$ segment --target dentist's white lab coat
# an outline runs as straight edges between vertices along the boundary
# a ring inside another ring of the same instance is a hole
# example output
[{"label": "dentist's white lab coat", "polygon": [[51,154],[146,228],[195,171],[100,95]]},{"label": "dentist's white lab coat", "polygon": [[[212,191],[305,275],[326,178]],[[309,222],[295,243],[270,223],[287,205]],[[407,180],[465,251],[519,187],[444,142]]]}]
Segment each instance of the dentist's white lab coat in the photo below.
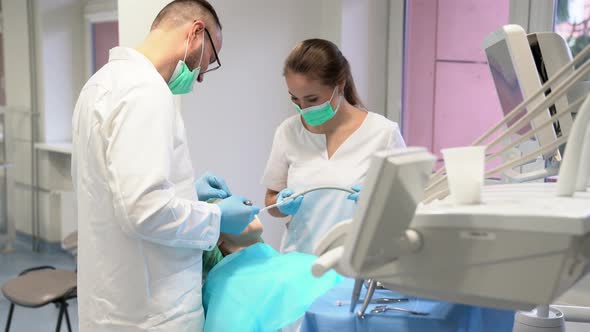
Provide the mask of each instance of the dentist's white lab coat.
[{"label": "dentist's white lab coat", "polygon": [[217,242],[219,234],[220,212],[217,206],[198,202],[193,185],[193,169],[187,144],[184,125],[181,115],[175,110],[173,97],[166,83],[149,60],[135,50],[126,48],[113,48],[109,62],[89,80],[81,92],[73,117],[73,150],[72,171],[77,200],[79,248],[78,265],[78,299],[80,332],[110,331],[201,331],[204,322],[201,295],[202,250],[211,248]]}]

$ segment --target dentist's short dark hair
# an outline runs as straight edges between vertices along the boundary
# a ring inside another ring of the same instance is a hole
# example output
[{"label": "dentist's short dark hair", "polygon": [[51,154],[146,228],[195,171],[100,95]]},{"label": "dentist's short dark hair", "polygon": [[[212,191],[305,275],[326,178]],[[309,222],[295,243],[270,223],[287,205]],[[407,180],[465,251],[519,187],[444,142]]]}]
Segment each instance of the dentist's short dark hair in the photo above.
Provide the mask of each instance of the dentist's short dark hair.
[{"label": "dentist's short dark hair", "polygon": [[207,0],[174,0],[163,8],[156,17],[151,26],[151,30],[164,26],[175,26],[191,22],[197,19],[201,19],[207,22],[216,24],[221,31],[221,24],[218,16],[212,5]]}]

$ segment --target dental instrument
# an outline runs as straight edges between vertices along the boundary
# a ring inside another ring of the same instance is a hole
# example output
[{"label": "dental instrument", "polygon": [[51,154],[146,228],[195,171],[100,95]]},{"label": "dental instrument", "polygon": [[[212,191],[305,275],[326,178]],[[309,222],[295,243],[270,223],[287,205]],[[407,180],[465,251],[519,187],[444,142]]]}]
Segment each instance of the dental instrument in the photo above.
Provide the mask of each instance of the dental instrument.
[{"label": "dental instrument", "polygon": [[349,309],[350,313],[354,312],[356,305],[359,301],[363,283],[363,279],[355,279],[355,283],[353,288]]},{"label": "dental instrument", "polygon": [[[283,200],[283,202],[294,199],[299,196],[304,195],[308,193],[320,190],[337,190],[347,192],[351,194],[356,192],[353,190],[349,188],[340,187],[334,186],[323,186],[321,187],[317,187],[301,191],[297,193],[295,193],[287,197]],[[279,203],[275,203],[264,208],[260,209],[259,213],[276,207],[280,204]]]},{"label": "dental instrument", "polygon": [[[393,303],[408,302],[410,298],[375,298],[370,300],[371,305],[372,304],[388,304]],[[343,306],[351,303],[351,301],[337,300],[336,303],[337,306]],[[362,303],[366,300],[362,299],[363,300],[359,299],[356,303]]]},{"label": "dental instrument", "polygon": [[426,312],[421,312],[403,308],[399,307],[391,307],[384,305],[382,306],[378,306],[371,310],[370,313],[374,314],[379,313],[383,313],[387,311],[398,311],[408,313],[413,315],[426,316],[430,314]]},{"label": "dental instrument", "polygon": [[360,319],[364,319],[364,315],[369,305],[370,301],[371,297],[372,298],[376,288],[377,284],[376,280],[371,280],[368,287],[366,297],[361,308],[357,313],[357,315]]}]

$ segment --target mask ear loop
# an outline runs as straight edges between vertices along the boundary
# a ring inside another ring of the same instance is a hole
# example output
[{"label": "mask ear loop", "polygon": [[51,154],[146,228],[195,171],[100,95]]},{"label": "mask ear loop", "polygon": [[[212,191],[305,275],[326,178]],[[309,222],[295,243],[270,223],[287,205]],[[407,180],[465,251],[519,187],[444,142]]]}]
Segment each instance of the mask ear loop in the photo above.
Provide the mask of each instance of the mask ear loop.
[{"label": "mask ear loop", "polygon": [[201,66],[202,61],[204,52],[205,40],[206,36],[205,35],[205,31],[203,28],[203,35],[202,44],[202,48],[199,63],[197,67],[200,68]]},{"label": "mask ear loop", "polygon": [[[205,38],[205,33],[203,29],[203,36],[202,47],[199,63],[200,64],[196,67],[200,68],[204,52]],[[183,62],[186,64],[186,59],[188,51],[189,42],[190,38],[190,32],[188,38],[187,36],[185,51]]]},{"label": "mask ear loop", "polygon": [[[336,108],[334,110],[335,114],[337,112],[341,104],[342,98],[342,94],[340,93],[336,94],[339,96],[338,104]],[[338,88],[338,86],[336,86],[330,99],[330,104]]]},{"label": "mask ear loop", "polygon": [[190,35],[190,32],[189,35],[186,40],[185,52],[183,60],[184,63],[186,63],[186,59],[188,50]]}]

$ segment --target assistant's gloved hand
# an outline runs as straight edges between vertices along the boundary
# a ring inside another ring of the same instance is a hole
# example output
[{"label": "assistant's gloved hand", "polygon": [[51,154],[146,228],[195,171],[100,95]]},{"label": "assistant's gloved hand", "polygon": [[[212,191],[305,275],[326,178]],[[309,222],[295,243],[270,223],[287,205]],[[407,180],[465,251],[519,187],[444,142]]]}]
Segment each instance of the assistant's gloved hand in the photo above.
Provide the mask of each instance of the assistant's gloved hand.
[{"label": "assistant's gloved hand", "polygon": [[292,189],[286,188],[279,192],[277,196],[277,203],[278,203],[277,207],[282,214],[288,215],[292,215],[296,214],[301,204],[303,199],[303,194],[293,199],[286,200],[287,197],[293,195]]},{"label": "assistant's gloved hand", "polygon": [[221,201],[218,205],[221,211],[221,232],[235,235],[239,235],[248,225],[258,213],[260,209],[256,206],[250,205],[246,205],[245,202],[248,201],[245,197],[239,196],[230,196],[230,197]]},{"label": "assistant's gloved hand", "polygon": [[222,178],[211,173],[207,172],[198,179],[195,183],[195,189],[197,193],[198,199],[201,201],[206,201],[212,198],[219,198],[223,199],[228,197],[232,195],[228,187],[225,182]]},{"label": "assistant's gloved hand", "polygon": [[362,186],[361,188],[361,185],[356,185],[350,188],[356,192],[351,194],[347,197],[350,200],[354,201],[355,203],[359,201],[358,200]]}]

